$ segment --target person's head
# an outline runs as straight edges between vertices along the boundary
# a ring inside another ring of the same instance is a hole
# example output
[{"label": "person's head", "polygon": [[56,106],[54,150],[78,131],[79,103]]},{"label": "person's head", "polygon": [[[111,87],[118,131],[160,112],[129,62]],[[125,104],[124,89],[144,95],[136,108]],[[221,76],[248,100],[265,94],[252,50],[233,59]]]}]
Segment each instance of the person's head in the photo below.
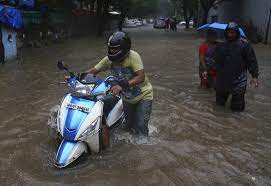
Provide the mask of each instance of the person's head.
[{"label": "person's head", "polygon": [[129,36],[124,32],[122,32],[118,31],[110,35],[107,41],[108,50],[108,54],[107,55],[110,61],[114,62],[118,62],[116,63],[123,61],[129,54],[131,47],[131,40]]},{"label": "person's head", "polygon": [[239,28],[237,24],[238,23],[232,22],[230,22],[227,27],[225,31],[225,36],[227,41],[231,41],[229,42],[235,41],[240,38],[240,33]]},{"label": "person's head", "polygon": [[207,30],[206,38],[207,42],[212,43],[216,42],[217,38],[217,33],[215,31],[211,30]]}]

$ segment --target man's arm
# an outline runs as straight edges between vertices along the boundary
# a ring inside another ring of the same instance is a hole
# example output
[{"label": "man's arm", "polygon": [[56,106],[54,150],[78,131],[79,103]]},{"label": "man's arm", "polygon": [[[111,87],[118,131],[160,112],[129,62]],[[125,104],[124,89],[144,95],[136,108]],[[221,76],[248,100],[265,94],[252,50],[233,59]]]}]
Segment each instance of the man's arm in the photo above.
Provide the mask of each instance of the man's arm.
[{"label": "man's arm", "polygon": [[246,59],[245,59],[247,64],[248,70],[252,76],[252,78],[258,78],[259,74],[259,69],[257,60],[254,49],[253,48],[251,45],[252,44],[247,44],[246,48],[245,49],[245,53]]},{"label": "man's arm", "polygon": [[98,70],[94,67],[86,71],[86,73],[90,73],[91,74],[96,75],[101,71]]},{"label": "man's arm", "polygon": [[128,81],[130,87],[132,87],[140,84],[144,82],[145,80],[145,75],[144,70],[140,70],[136,72],[135,73],[135,77],[132,79]]},{"label": "man's arm", "polygon": [[143,63],[139,54],[137,53],[133,53],[133,62],[131,64],[131,68],[132,68],[134,73],[134,77],[130,80],[128,81],[124,79],[119,82],[120,86],[125,89],[131,87],[136,86],[144,82],[145,80],[145,75],[144,70]]},{"label": "man's arm", "polygon": [[205,56],[202,54],[199,55],[199,60],[202,67],[206,70],[207,68],[205,62]]},{"label": "man's arm", "polygon": [[259,69],[257,60],[254,49],[253,48],[250,43],[247,43],[247,46],[245,48],[245,58],[247,65],[248,70],[252,76],[252,80],[251,80],[250,84],[254,86],[255,88],[259,86],[258,75],[259,77]]},{"label": "man's arm", "polygon": [[110,67],[110,63],[109,62],[108,57],[103,58],[95,67],[94,67],[86,71],[86,73],[90,73],[95,75],[102,71],[106,70]]}]

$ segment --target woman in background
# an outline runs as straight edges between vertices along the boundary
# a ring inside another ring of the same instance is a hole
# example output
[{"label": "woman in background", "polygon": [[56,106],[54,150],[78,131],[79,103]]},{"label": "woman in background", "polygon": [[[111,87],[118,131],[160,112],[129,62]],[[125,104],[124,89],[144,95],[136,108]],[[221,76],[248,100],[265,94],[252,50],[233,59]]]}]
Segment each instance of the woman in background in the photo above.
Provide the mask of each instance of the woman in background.
[{"label": "woman in background", "polygon": [[201,87],[206,88],[215,88],[216,76],[216,72],[214,58],[215,52],[217,45],[217,34],[215,31],[209,30],[207,32],[206,40],[200,45],[199,52],[199,62],[200,60],[199,69],[199,74],[201,81]]}]

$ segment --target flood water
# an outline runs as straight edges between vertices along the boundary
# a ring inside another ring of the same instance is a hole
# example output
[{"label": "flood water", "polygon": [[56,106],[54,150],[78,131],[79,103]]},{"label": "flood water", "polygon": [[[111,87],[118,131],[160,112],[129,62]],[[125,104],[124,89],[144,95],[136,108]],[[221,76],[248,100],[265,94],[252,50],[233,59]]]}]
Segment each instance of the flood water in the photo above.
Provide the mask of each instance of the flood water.
[{"label": "flood water", "polygon": [[215,93],[210,90],[204,90],[199,88],[197,61],[197,49],[202,39],[194,32],[182,31],[175,33],[166,33],[148,28],[129,29],[133,42],[133,49],[137,50],[142,56],[146,71],[154,87],[155,97],[152,117],[150,122],[152,134],[149,143],[134,143],[133,137],[127,133],[117,131],[117,137],[112,146],[99,154],[83,157],[75,166],[62,170],[53,167],[53,161],[59,141],[55,138],[48,126],[48,119],[52,116],[49,111],[61,102],[61,98],[69,91],[66,87],[58,84],[63,78],[63,73],[56,70],[56,61],[63,60],[76,72],[83,71],[95,64],[100,58],[104,56],[106,51],[104,38],[85,37],[74,39],[39,49],[21,49],[19,60],[15,63],[11,63],[0,66],[0,185],[34,185],[41,184],[46,185],[65,184],[88,185],[224,185],[271,185],[271,179],[271,68],[271,48],[263,45],[255,45],[261,71],[261,86],[256,90],[249,86],[246,98],[247,106],[245,113],[232,113],[228,107],[224,109],[216,106],[214,100]]}]

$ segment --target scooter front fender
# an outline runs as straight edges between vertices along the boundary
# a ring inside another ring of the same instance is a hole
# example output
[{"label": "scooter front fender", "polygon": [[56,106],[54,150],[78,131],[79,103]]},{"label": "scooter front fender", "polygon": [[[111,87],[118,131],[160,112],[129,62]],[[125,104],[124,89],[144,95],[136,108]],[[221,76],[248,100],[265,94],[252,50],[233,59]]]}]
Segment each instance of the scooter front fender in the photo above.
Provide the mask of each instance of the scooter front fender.
[{"label": "scooter front fender", "polygon": [[87,152],[87,147],[85,143],[83,142],[81,142],[67,141],[63,139],[57,153],[55,160],[55,166],[59,168],[65,168],[81,156],[82,154]]}]

